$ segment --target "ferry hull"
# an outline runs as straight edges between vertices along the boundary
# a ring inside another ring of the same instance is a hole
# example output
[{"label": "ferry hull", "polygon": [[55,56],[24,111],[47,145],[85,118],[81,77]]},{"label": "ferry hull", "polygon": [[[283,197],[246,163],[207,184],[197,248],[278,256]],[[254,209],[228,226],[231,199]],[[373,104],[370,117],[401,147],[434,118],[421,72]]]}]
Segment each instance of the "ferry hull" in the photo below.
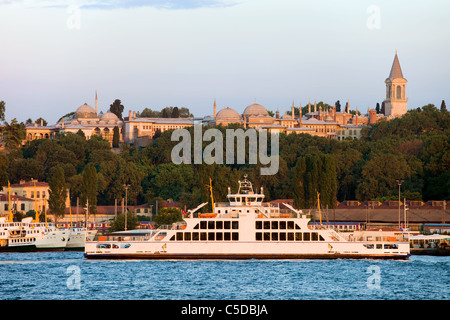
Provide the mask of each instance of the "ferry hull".
[{"label": "ferry hull", "polygon": [[85,258],[90,259],[138,259],[161,260],[236,260],[257,259],[266,260],[273,259],[277,260],[314,259],[408,259],[410,255],[408,243],[397,243],[397,249],[366,249],[363,243],[350,243],[346,242],[336,243],[309,243],[303,242],[297,243],[293,242],[289,243],[240,242],[232,243],[216,243],[202,242],[196,243],[170,242],[166,243],[156,242],[122,242],[107,241],[103,242],[86,242]]},{"label": "ferry hull", "polygon": [[60,251],[64,251],[66,247],[61,247],[57,248],[53,247],[47,248],[39,248],[35,246],[37,245],[25,245],[23,246],[10,246],[0,247],[0,252],[43,252]]},{"label": "ferry hull", "polygon": [[388,254],[385,255],[381,254],[366,255],[368,254],[343,254],[339,253],[329,254],[184,254],[162,253],[144,253],[122,254],[115,253],[93,254],[85,253],[85,258],[90,259],[103,259],[107,260],[114,259],[122,259],[171,260],[247,260],[251,259],[266,260],[282,260],[333,259],[374,259],[397,260],[406,260],[409,258],[409,254],[400,254],[396,255]]}]

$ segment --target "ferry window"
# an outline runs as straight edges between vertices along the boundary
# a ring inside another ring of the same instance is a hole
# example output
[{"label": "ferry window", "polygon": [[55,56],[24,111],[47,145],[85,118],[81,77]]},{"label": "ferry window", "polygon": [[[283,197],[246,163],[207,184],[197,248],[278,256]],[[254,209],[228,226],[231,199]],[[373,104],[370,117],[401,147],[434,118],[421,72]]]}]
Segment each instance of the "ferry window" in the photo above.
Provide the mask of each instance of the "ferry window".
[{"label": "ferry window", "polygon": [[218,232],[217,234],[216,232],[216,240],[218,241],[222,241],[223,239],[223,233],[222,232]]},{"label": "ferry window", "polygon": [[215,239],[215,233],[213,232],[209,232],[208,235],[208,241],[214,241]]},{"label": "ferry window", "polygon": [[296,224],[295,223],[295,228],[296,230],[300,230],[301,228]]},{"label": "ferry window", "polygon": [[364,244],[364,248],[365,247],[369,249],[374,249],[374,244]]},{"label": "ferry window", "polygon": [[286,233],[285,232],[281,232],[279,235],[279,240],[284,241],[286,241]]},{"label": "ferry window", "polygon": [[199,224],[196,224],[194,228],[192,229],[199,229]]},{"label": "ferry window", "polygon": [[178,241],[182,241],[183,239],[183,233],[181,232],[177,232],[176,235],[176,240]]},{"label": "ferry window", "polygon": [[264,221],[264,229],[270,229],[270,221]]},{"label": "ferry window", "polygon": [[185,234],[184,232],[184,240],[187,241],[191,241],[191,234],[190,232],[186,232]]},{"label": "ferry window", "polygon": [[230,222],[231,221],[224,221],[224,229],[230,229],[230,224],[231,226]]},{"label": "ferry window", "polygon": [[382,244],[376,244],[376,249],[382,249]]},{"label": "ferry window", "polygon": [[310,233],[304,233],[304,241],[310,241],[311,240]]},{"label": "ferry window", "polygon": [[221,221],[216,221],[216,229],[223,229],[223,222]]},{"label": "ferry window", "polygon": [[232,197],[230,197],[229,200],[231,202],[235,202],[236,200],[236,198]]},{"label": "ferry window", "polygon": [[271,240],[274,241],[278,241],[278,233],[276,232],[272,232],[271,236],[272,234],[272,236]]},{"label": "ferry window", "polygon": [[224,239],[225,241],[229,241],[231,240],[231,236],[230,232],[224,232]]},{"label": "ferry window", "polygon": [[279,226],[280,229],[286,229],[286,221],[280,221]]},{"label": "ferry window", "polygon": [[262,241],[262,233],[261,232],[257,232],[255,236],[255,239],[258,241]]},{"label": "ferry window", "polygon": [[288,221],[287,224],[287,228],[292,230],[293,228],[294,230],[294,222],[292,221]]},{"label": "ferry window", "polygon": [[314,241],[318,241],[318,233],[317,232],[313,232],[312,235],[312,236],[311,240]]},{"label": "ferry window", "polygon": [[323,235],[319,235],[320,241],[325,241],[325,239],[321,236]]},{"label": "ferry window", "polygon": [[270,239],[270,233],[268,232],[264,232],[264,241],[269,241]]},{"label": "ferry window", "polygon": [[200,224],[200,229],[206,229],[207,227],[207,221],[201,221]]},{"label": "ferry window", "polygon": [[198,241],[199,239],[199,233],[197,232],[193,232],[192,235],[192,240],[194,241]]},{"label": "ferry window", "polygon": [[215,221],[208,221],[208,229],[215,229]]},{"label": "ferry window", "polygon": [[207,239],[207,233],[205,232],[201,232],[200,235],[200,240],[202,241],[206,241]]},{"label": "ferry window", "polygon": [[237,221],[232,221],[232,229],[239,229],[239,222]]},{"label": "ferry window", "polygon": [[272,229],[278,229],[278,221],[272,221]]},{"label": "ferry window", "polygon": [[241,202],[241,197],[237,197],[236,200],[237,202]]},{"label": "ferry window", "polygon": [[298,232],[296,232],[295,235],[295,240],[298,241],[302,241],[302,233]]},{"label": "ferry window", "polygon": [[233,232],[232,235],[232,240],[234,241],[238,241],[239,239],[239,233],[237,232]]},{"label": "ferry window", "polygon": [[170,241],[174,241],[175,239],[175,235],[173,235],[170,239]]},{"label": "ferry window", "polygon": [[255,228],[258,229],[262,229],[262,221],[256,221],[255,224]]}]

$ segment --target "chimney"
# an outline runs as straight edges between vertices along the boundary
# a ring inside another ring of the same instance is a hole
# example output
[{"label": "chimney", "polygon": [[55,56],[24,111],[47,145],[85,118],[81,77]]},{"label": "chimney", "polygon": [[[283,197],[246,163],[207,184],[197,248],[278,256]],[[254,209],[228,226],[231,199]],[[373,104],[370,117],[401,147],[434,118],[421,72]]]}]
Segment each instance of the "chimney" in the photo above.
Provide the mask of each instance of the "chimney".
[{"label": "chimney", "polygon": [[376,111],[377,110],[373,109],[369,111],[369,124],[375,124],[377,121],[377,116]]}]

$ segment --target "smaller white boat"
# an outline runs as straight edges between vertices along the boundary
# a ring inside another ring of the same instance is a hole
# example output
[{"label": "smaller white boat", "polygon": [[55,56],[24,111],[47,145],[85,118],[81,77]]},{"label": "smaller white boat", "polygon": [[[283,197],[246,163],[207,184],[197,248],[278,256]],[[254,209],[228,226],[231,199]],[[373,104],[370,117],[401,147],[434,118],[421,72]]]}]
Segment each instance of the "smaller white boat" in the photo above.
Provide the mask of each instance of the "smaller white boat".
[{"label": "smaller white boat", "polygon": [[84,250],[86,241],[93,241],[97,233],[97,230],[89,230],[85,228],[81,228],[73,227],[69,229],[66,229],[70,231],[70,235],[66,246],[66,250]]},{"label": "smaller white boat", "polygon": [[409,239],[410,241],[410,250],[411,254],[416,255],[423,255],[446,256],[450,256],[450,235],[432,234],[434,235],[411,235]]}]

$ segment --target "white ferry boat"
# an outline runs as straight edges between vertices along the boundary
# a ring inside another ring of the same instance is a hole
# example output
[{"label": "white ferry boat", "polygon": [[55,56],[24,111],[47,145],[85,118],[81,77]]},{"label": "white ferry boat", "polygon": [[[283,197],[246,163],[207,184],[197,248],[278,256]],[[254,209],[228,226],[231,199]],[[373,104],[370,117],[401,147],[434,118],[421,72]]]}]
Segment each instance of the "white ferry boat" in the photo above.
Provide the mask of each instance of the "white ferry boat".
[{"label": "white ferry boat", "polygon": [[291,210],[285,212],[276,205],[263,202],[264,196],[262,187],[260,193],[254,193],[252,185],[245,177],[244,181],[239,181],[239,191],[234,194],[228,191],[228,203],[213,203],[213,212],[208,214],[199,214],[195,212],[208,203],[204,203],[193,210],[188,210],[188,215],[183,222],[159,228],[140,236],[135,233],[117,235],[110,237],[102,237],[101,241],[86,241],[85,257],[89,259],[340,259],[344,258],[407,259],[410,255],[409,243],[407,239],[369,238],[369,240],[362,240],[358,238],[347,238],[330,228],[323,226],[314,227],[309,224],[310,220],[301,210],[297,210],[287,204],[283,204]]},{"label": "white ferry boat", "polygon": [[93,241],[97,233],[97,230],[89,230],[85,228],[81,228],[73,227],[67,230],[71,231],[70,232],[70,235],[65,249],[68,250],[84,250],[86,240],[91,241]]},{"label": "white ferry boat", "polygon": [[65,249],[70,234],[70,230],[58,229],[56,228],[53,223],[33,223],[31,217],[23,219],[21,222],[9,222],[4,218],[0,218],[0,252],[9,251],[7,252],[24,251],[57,251]]}]

